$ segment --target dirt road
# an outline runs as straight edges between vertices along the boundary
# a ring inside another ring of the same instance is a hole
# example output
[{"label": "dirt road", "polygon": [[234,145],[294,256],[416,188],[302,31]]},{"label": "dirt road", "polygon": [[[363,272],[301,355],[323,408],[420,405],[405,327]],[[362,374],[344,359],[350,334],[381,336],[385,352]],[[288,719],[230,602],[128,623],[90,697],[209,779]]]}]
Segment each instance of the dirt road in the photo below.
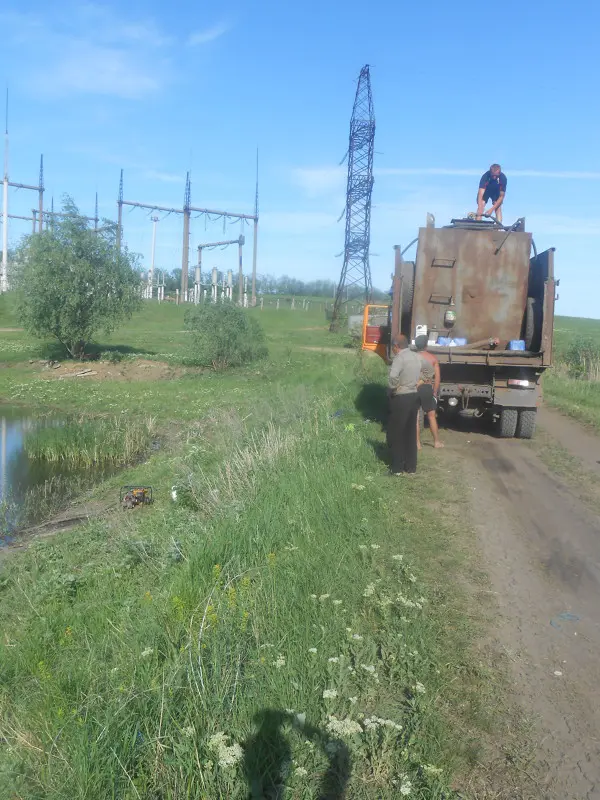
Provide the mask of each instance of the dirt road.
[{"label": "dirt road", "polygon": [[[498,605],[497,629],[493,632],[498,648],[506,652],[512,662],[519,704],[536,719],[538,762],[546,776],[538,797],[550,800],[594,800],[600,797],[600,519],[582,504],[559,479],[547,469],[527,442],[497,439],[481,433],[448,433],[447,444],[464,457],[465,472],[472,501],[472,519],[479,533],[480,545]],[[597,468],[600,457],[600,442],[571,421],[545,409],[540,420],[544,428],[589,469]]]}]

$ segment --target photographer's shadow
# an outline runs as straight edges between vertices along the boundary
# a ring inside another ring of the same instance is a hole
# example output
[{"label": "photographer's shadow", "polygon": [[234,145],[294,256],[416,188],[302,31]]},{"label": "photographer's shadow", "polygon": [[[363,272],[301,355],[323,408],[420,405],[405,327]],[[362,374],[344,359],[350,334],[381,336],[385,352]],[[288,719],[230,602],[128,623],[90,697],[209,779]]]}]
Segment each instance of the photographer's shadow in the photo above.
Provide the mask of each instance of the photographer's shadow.
[{"label": "photographer's shadow", "polygon": [[283,800],[287,783],[292,767],[292,749],[286,736],[285,727],[290,725],[300,733],[303,739],[309,739],[322,749],[328,760],[328,768],[323,776],[319,790],[319,800],[344,800],[345,792],[351,773],[351,766],[349,750],[341,740],[333,738],[323,731],[305,722],[299,723],[298,716],[286,711],[274,709],[263,709],[255,717],[256,732],[247,739],[244,746],[244,770],[250,792],[248,796],[249,800]]}]

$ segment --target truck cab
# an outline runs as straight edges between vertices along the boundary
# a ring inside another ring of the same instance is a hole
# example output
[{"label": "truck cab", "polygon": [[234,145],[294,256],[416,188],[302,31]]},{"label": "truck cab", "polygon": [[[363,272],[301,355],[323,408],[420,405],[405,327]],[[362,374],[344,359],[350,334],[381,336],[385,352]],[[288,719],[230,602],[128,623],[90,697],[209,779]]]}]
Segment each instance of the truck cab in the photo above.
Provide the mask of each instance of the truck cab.
[{"label": "truck cab", "polygon": [[431,223],[418,231],[415,261],[404,260],[400,246],[395,246],[395,265],[390,305],[367,305],[364,311],[362,348],[376,353],[389,362],[391,338],[401,331],[413,342],[417,335],[428,335],[428,349],[440,362],[441,380],[438,408],[443,415],[464,414],[493,419],[500,437],[532,438],[535,429],[537,408],[541,401],[541,376],[552,363],[553,326],[556,283],[554,276],[554,247],[538,254],[531,234],[525,231],[525,219],[519,219],[513,226],[503,226],[490,220],[453,219],[449,225],[437,228]]}]

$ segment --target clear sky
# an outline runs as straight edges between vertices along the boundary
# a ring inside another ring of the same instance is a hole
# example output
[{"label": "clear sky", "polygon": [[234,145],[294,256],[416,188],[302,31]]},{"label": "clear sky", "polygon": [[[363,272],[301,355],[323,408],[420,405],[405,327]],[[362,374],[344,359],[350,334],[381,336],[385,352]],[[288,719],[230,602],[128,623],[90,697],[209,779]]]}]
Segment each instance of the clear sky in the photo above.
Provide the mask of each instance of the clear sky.
[{"label": "clear sky", "polygon": [[[119,170],[125,168],[125,199],[182,207],[186,169],[192,172],[192,203],[248,213],[253,209],[255,149],[260,150],[260,203],[259,272],[293,275],[301,279],[338,278],[343,244],[344,168],[337,166],[346,152],[349,122],[358,73],[365,63],[370,63],[377,127],[372,222],[373,284],[387,289],[393,262],[393,244],[408,244],[430,210],[440,225],[475,208],[478,178],[491,162],[500,162],[509,180],[503,218],[508,222],[525,215],[539,250],[555,245],[557,273],[561,279],[558,313],[600,318],[597,274],[600,242],[600,114],[598,102],[600,7],[588,0],[459,4],[437,0],[415,3],[346,0],[342,2],[232,2],[225,7],[192,0],[96,3],[3,0],[0,12],[0,77],[10,88],[10,180],[36,184],[40,153],[44,152],[47,200],[69,192],[84,213],[92,214],[97,190],[101,215],[115,218]],[[181,216],[160,221],[157,239],[157,266],[170,269],[181,265]],[[124,216],[124,239],[149,262],[152,222],[142,210]],[[197,243],[223,238],[223,224],[192,222],[191,261]],[[32,192],[10,190],[10,212],[26,215],[37,201]],[[233,249],[206,254],[205,267],[236,268],[236,253]],[[11,243],[29,229],[25,222],[10,225]],[[225,239],[238,236],[238,224],[228,226]],[[245,247],[246,266],[251,264],[251,247]]]}]

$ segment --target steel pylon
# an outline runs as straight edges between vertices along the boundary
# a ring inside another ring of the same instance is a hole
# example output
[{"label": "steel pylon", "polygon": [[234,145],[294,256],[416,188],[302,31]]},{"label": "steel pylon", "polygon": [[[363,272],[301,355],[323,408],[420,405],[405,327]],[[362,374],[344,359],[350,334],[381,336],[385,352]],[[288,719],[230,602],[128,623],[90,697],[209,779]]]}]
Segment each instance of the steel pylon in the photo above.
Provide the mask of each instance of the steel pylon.
[{"label": "steel pylon", "polygon": [[347,156],[348,168],[345,219],[345,244],[343,254],[343,265],[336,293],[330,328],[333,331],[337,329],[349,296],[348,290],[352,287],[359,286],[364,290],[364,301],[369,303],[372,293],[372,284],[369,259],[371,208],[371,200],[373,184],[373,168],[375,121],[371,88],[369,65],[365,65],[360,72],[351,119],[348,151]]}]

